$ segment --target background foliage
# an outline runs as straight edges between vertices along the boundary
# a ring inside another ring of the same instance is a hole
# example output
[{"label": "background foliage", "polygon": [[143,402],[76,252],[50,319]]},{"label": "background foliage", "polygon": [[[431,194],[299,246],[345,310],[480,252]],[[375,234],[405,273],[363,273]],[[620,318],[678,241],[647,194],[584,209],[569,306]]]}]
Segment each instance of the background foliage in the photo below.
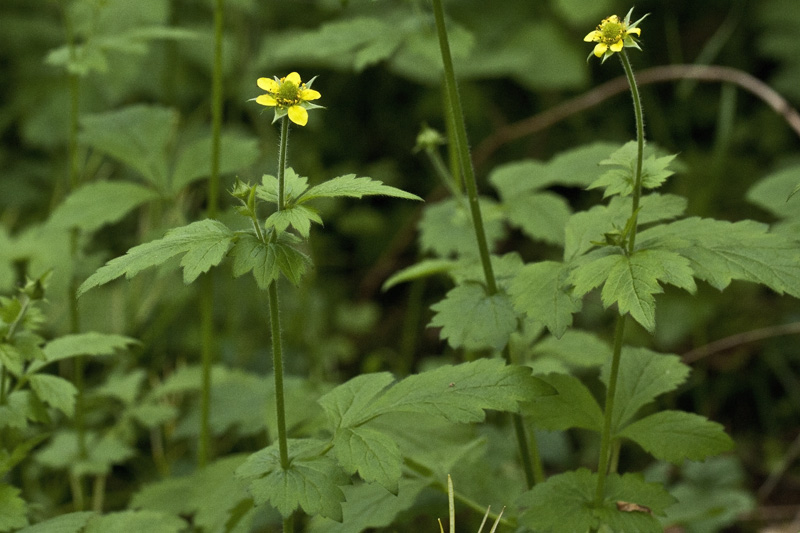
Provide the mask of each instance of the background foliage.
[{"label": "background foliage", "polygon": [[[184,286],[180,269],[165,267],[87,293],[73,314],[70,296],[78,285],[107,260],[203,216],[211,146],[210,108],[214,2],[173,0],[81,0],[36,3],[6,0],[0,6],[0,138],[0,291],[10,297],[26,277],[37,278],[52,268],[41,313],[29,326],[60,363],[29,385],[35,396],[56,409],[17,424],[5,439],[22,447],[8,464],[0,498],[9,503],[0,520],[5,531],[25,525],[19,518],[24,501],[31,524],[75,509],[75,480],[82,477],[94,499],[80,507],[114,514],[68,514],[71,529],[179,531],[189,526],[207,531],[267,529],[277,523],[275,511],[234,507],[247,495],[231,475],[250,453],[271,443],[276,431],[270,389],[268,310],[249,277],[215,271],[215,321],[220,365],[215,369],[211,424],[217,461],[203,472],[194,469],[198,419],[200,329],[197,286]],[[325,227],[313,226],[307,253],[315,263],[301,284],[282,298],[287,370],[288,418],[293,437],[312,436],[331,414],[330,404],[315,402],[337,384],[366,372],[389,371],[399,376],[476,357],[469,332],[425,327],[469,297],[469,284],[453,288],[443,276],[380,289],[391,274],[425,256],[471,252],[469,227],[447,218],[446,193],[423,155],[412,151],[423,122],[445,132],[439,51],[427,1],[320,0],[275,2],[225,1],[223,74],[224,114],[221,166],[224,188],[274,172],[278,134],[269,114],[247,100],[257,95],[256,78],[297,71],[314,81],[326,110],[315,113],[308,126],[291,130],[290,165],[314,185],[343,174],[367,175],[426,198],[425,206],[384,198],[323,200]],[[513,141],[491,145],[508,125],[559,106],[622,72],[584,61],[589,49],[581,39],[603,16],[630,8],[617,0],[511,0],[495,2],[447,1],[450,34],[491,242],[498,253],[517,252],[526,262],[559,258],[565,210],[587,208],[601,201],[601,190],[582,191],[591,180],[558,172],[558,153],[602,141],[584,156],[589,169],[634,135],[628,94],[624,92]],[[743,531],[792,520],[800,500],[800,475],[796,463],[800,378],[796,342],[798,302],[757,286],[735,281],[724,293],[701,283],[694,297],[669,288],[659,297],[653,338],[642,328],[629,331],[628,343],[683,355],[694,370],[659,406],[690,410],[723,424],[737,445],[735,454],[698,464],[665,467],[631,451],[621,459],[685,496],[669,513],[669,522],[699,532],[730,526]],[[679,170],[664,189],[688,197],[687,214],[731,221],[757,219],[796,239],[799,198],[785,199],[800,179],[797,133],[761,100],[731,84],[676,80],[642,87],[649,141],[678,156]],[[800,5],[792,0],[644,1],[636,5],[637,13],[651,13],[643,27],[642,52],[631,56],[639,74],[652,66],[687,63],[726,65],[752,73],[800,107]],[[515,452],[496,426],[471,427],[420,416],[413,435],[396,435],[397,446],[427,460],[419,466],[441,481],[451,472],[459,489],[482,506],[514,505],[506,497],[523,491],[506,480]],[[431,527],[446,507],[440,487],[404,478],[398,488],[373,469],[367,476],[385,486],[384,493],[367,492],[363,484],[343,487],[347,527]],[[85,392],[75,400],[85,406],[91,461],[74,462],[80,443],[72,430],[72,391],[55,376],[73,376],[72,351],[54,341],[96,330],[113,336],[83,339]],[[554,471],[591,466],[596,444],[579,430],[540,434],[545,465]],[[538,344],[536,372],[568,371],[599,378],[602,360],[577,359],[564,344]],[[587,300],[577,325],[598,334],[591,339],[602,353],[610,326],[599,297]],[[513,169],[521,158],[541,161],[542,183],[538,189],[516,190]],[[547,223],[531,219],[527,205],[555,192],[563,203]],[[222,193],[222,221],[235,228],[234,199]],[[714,340],[749,332],[720,351],[704,350]],[[307,525],[313,530],[345,529],[318,516]],[[394,413],[381,424],[409,425],[409,414]],[[77,161],[70,160],[70,133],[77,126]],[[48,438],[38,440],[28,423],[44,427]],[[501,313],[496,327],[515,329]],[[461,525],[480,520],[476,513],[466,513]]]}]

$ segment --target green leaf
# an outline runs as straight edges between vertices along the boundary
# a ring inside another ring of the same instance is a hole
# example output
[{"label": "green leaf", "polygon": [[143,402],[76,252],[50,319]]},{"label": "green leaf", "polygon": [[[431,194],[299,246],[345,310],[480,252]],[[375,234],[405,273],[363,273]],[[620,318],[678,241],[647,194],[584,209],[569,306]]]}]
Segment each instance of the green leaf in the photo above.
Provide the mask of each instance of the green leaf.
[{"label": "green leaf", "polygon": [[[635,417],[640,408],[652,402],[660,395],[675,389],[687,379],[691,368],[681,362],[680,357],[675,355],[658,353],[645,348],[624,347],[621,354],[616,393],[615,409],[612,424],[612,432],[616,432]],[[607,386],[610,372],[610,360],[601,371],[601,379]]]},{"label": "green leaf", "polygon": [[78,356],[102,356],[111,355],[140,343],[136,339],[120,335],[95,332],[85,332],[87,333],[69,334],[57,338],[49,342],[44,346],[43,351],[46,357],[45,361],[35,361],[28,367],[28,373],[36,372],[50,363]]},{"label": "green leaf", "polygon": [[[646,249],[636,251],[630,255],[621,254],[603,255],[596,259],[587,255],[584,261],[570,273],[569,280],[574,286],[574,295],[581,296],[603,284],[603,289],[601,294],[603,303],[606,308],[616,302],[620,314],[630,313],[633,318],[649,331],[653,331],[655,327],[655,302],[654,295],[664,291],[659,282],[668,283],[691,292],[696,290],[691,268],[687,259],[677,253],[664,250]],[[600,252],[607,254],[609,250],[603,248]]]},{"label": "green leaf", "polygon": [[195,280],[199,275],[220,263],[227,253],[234,236],[233,232],[219,221],[207,219],[168,231],[163,238],[131,248],[125,255],[111,260],[89,277],[78,289],[79,296],[91,288],[101,285],[124,275],[129,279],[145,269],[162,264],[176,255],[185,254],[181,262],[184,272],[184,282],[188,284]]},{"label": "green leaf", "polygon": [[83,531],[85,526],[91,518],[97,515],[97,513],[88,511],[82,512],[74,512],[63,514],[27,527],[17,533],[79,533]]},{"label": "green leaf", "polygon": [[270,283],[278,279],[279,273],[283,273],[293,284],[297,285],[311,263],[310,258],[292,246],[290,237],[286,234],[279,236],[277,242],[263,242],[252,233],[240,233],[230,253],[233,258],[233,275],[237,277],[251,271],[260,289],[264,290],[268,288]]},{"label": "green leaf", "polygon": [[603,426],[603,412],[591,392],[577,377],[566,374],[550,374],[538,377],[556,391],[555,395],[540,396],[532,399],[524,408],[525,412],[534,422],[538,428],[550,430],[564,430],[572,428],[582,428],[600,432]]},{"label": "green leaf", "polygon": [[441,327],[441,337],[447,339],[451,347],[475,350],[490,348],[500,350],[507,344],[510,334],[517,329],[517,315],[508,296],[501,292],[489,296],[482,285],[472,283],[457,286],[448,292],[445,299],[430,307],[436,313],[430,323],[429,327]]},{"label": "green leaf", "polygon": [[15,346],[11,344],[3,342],[4,343],[0,343],[0,364],[14,375],[17,376],[21,375],[23,371],[23,365],[25,358]]},{"label": "green leaf", "polygon": [[301,204],[316,198],[323,198],[346,197],[361,198],[367,195],[380,195],[421,201],[422,199],[415,195],[393,187],[385,185],[381,182],[367,177],[358,177],[354,174],[348,174],[328,180],[307,190],[297,199],[297,203]]},{"label": "green leaf", "polygon": [[560,338],[553,335],[546,337],[531,347],[530,356],[535,362],[542,358],[555,359],[573,368],[588,368],[602,365],[611,359],[612,352],[610,346],[594,334],[579,330],[569,330]]},{"label": "green leaf", "polygon": [[77,433],[70,431],[63,431],[54,435],[44,448],[37,450],[36,460],[43,465],[50,468],[60,470],[68,470],[75,475],[79,476],[88,475],[108,475],[113,465],[117,465],[122,463],[135,455],[135,451],[127,444],[110,434],[101,437],[94,432],[86,432],[86,448],[88,456],[84,457],[80,449]]},{"label": "green leaf", "polygon": [[581,309],[582,303],[580,299],[573,296],[567,289],[566,277],[569,271],[567,267],[561,263],[549,261],[525,265],[511,283],[509,287],[509,294],[517,311],[524,313],[531,319],[545,325],[551,333],[557,337],[562,336],[568,327],[572,325],[572,315]]},{"label": "green leaf", "polygon": [[27,504],[19,495],[21,491],[16,487],[2,483],[0,483],[0,531],[11,531],[28,525],[27,514]]},{"label": "green leaf", "polygon": [[344,427],[337,430],[333,441],[336,458],[346,473],[353,474],[357,471],[361,478],[368,482],[376,482],[394,494],[398,493],[398,481],[401,477],[402,458],[397,444],[389,435],[367,427],[350,428]]},{"label": "green leaf", "polygon": [[660,412],[650,415],[627,426],[616,436],[631,439],[656,458],[678,464],[685,460],[700,460],[732,449],[734,444],[721,425],[696,414],[672,410]]},{"label": "green leaf", "polygon": [[133,531],[138,531],[152,533],[180,533],[188,526],[180,517],[154,511],[141,510],[139,511],[122,511],[93,517],[88,523],[83,533],[129,533]]},{"label": "green leaf", "polygon": [[[475,257],[479,254],[478,246],[470,211],[463,199],[451,198],[424,207],[419,224],[419,240],[421,251],[430,251],[440,257],[448,257],[454,255]],[[487,241],[491,251],[495,245],[505,234],[502,208],[492,199],[481,197],[479,200]]]},{"label": "green leaf", "polygon": [[168,147],[176,132],[178,121],[178,114],[174,109],[144,105],[135,105],[118,110],[82,116],[80,142],[105,153],[138,171],[146,180],[162,190],[166,190],[168,185],[168,166],[167,153]]},{"label": "green leaf", "polygon": [[[291,167],[285,169],[284,178],[284,198],[287,205],[294,204],[299,197],[308,189],[308,178],[299,176]],[[256,191],[257,197],[271,204],[276,204],[278,196],[278,181],[276,177],[269,175],[262,175],[262,184],[256,187]]]},{"label": "green leaf", "polygon": [[359,375],[336,387],[331,391],[320,398],[318,402],[323,408],[331,423],[333,431],[340,427],[355,427],[365,421],[364,412],[369,413],[372,404],[394,381],[393,376],[387,372],[379,372]]},{"label": "green leaf", "polygon": [[112,224],[122,219],[132,210],[147,202],[157,199],[159,195],[152,189],[135,183],[119,181],[86,183],[72,193],[53,211],[47,225],[56,228],[75,228],[88,232],[92,232],[108,224]]},{"label": "green leaf", "polygon": [[420,493],[428,484],[428,480],[412,479],[400,479],[399,488],[396,495],[377,484],[362,484],[342,487],[347,501],[342,504],[343,510],[343,521],[339,523],[319,516],[312,518],[309,527],[309,533],[359,533],[367,529],[384,528],[390,526],[401,512],[411,508]]},{"label": "green leaf", "polygon": [[[174,192],[179,191],[192,182],[210,175],[212,147],[212,137],[208,135],[196,140],[184,148],[177,156],[172,174],[170,190]],[[250,136],[232,132],[226,132],[220,136],[219,173],[223,175],[237,171],[247,167],[254,163],[259,154],[258,141]]]},{"label": "green leaf", "polygon": [[345,498],[339,486],[349,482],[349,478],[336,463],[329,457],[318,455],[325,443],[310,439],[289,439],[290,467],[285,470],[281,468],[277,442],[253,454],[236,470],[236,476],[248,482],[248,490],[257,505],[269,502],[274,507],[284,516],[288,516],[300,506],[305,513],[313,516],[318,514],[341,522],[343,517],[341,505]]},{"label": "green leaf", "polygon": [[286,208],[272,214],[265,220],[265,228],[273,228],[280,233],[285,231],[289,225],[293,226],[300,234],[303,238],[309,238],[311,222],[322,224],[322,220],[316,210],[310,207],[302,205],[291,205]]},{"label": "green leaf", "polygon": [[448,272],[452,270],[458,263],[455,261],[444,259],[426,259],[405,268],[397,272],[384,282],[382,287],[382,291],[386,291],[399,284],[414,280]]},{"label": "green leaf", "polygon": [[797,199],[789,200],[793,194],[800,179],[800,165],[793,165],[771,174],[758,181],[747,193],[746,198],[752,203],[766,210],[781,219],[796,219],[800,216]]},{"label": "green leaf", "polygon": [[640,233],[638,247],[661,248],[676,252],[688,259],[696,277],[706,281],[720,290],[728,286],[733,279],[748,281],[764,284],[780,294],[786,292],[796,297],[800,295],[800,253],[795,242],[782,235],[769,233],[767,225],[748,220],[734,223],[694,217],[652,228]]},{"label": "green leaf", "polygon": [[538,484],[519,498],[518,504],[528,507],[519,518],[519,524],[537,531],[578,532],[597,530],[604,525],[612,531],[634,531],[642,533],[659,533],[664,530],[653,515],[640,511],[626,512],[617,509],[617,501],[633,503],[649,508],[653,514],[664,515],[664,509],[675,501],[660,484],[645,483],[639,474],[609,475],[606,481],[606,498],[599,507],[594,501],[597,475],[582,467],[578,470],[549,477],[544,483]]},{"label": "green leaf", "polygon": [[[607,159],[600,162],[601,165],[619,167],[607,171],[589,186],[588,189],[605,188],[604,197],[615,195],[628,196],[632,193],[637,159],[638,149],[636,141],[630,141],[616,151]],[[669,164],[675,159],[676,155],[670,155],[658,158],[654,155],[644,156],[642,163],[642,188],[651,189],[659,187],[669,177],[675,172],[668,169]]]},{"label": "green leaf", "polygon": [[28,377],[31,387],[41,401],[51,406],[60,410],[69,417],[73,417],[75,405],[75,398],[78,392],[75,386],[70,382],[57,376],[42,374],[38,374]]},{"label": "green leaf", "polygon": [[505,200],[504,204],[510,224],[521,229],[530,239],[539,240],[558,245],[564,243],[564,228],[572,212],[567,201],[559,195],[549,192],[541,192],[536,194],[521,195]]}]

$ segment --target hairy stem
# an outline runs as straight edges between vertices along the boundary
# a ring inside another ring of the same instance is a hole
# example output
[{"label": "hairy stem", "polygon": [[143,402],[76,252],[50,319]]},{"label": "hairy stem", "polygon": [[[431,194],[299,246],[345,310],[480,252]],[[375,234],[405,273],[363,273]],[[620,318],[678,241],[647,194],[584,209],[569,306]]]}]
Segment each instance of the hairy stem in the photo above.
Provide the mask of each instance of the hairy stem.
[{"label": "hairy stem", "polygon": [[284,191],[285,183],[285,173],[287,153],[288,143],[289,121],[288,116],[283,116],[281,123],[281,132],[279,148],[279,160],[277,180],[278,180],[278,187],[277,210],[280,211],[284,209],[285,205]]},{"label": "hairy stem", "polygon": [[[434,14],[444,68],[446,92],[448,104],[448,121],[453,127],[463,183],[467,192],[472,221],[477,240],[481,262],[485,277],[488,296],[497,295],[498,289],[492,265],[479,202],[475,175],[468,144],[466,127],[451,55],[445,23],[442,0],[432,0]],[[533,486],[535,479],[533,463],[523,420],[520,414],[512,414],[513,421],[527,482],[529,488]],[[510,363],[510,352],[507,346],[503,353],[505,360]],[[534,457],[538,459],[538,453],[533,453]]]},{"label": "hairy stem", "polygon": [[[595,504],[600,505],[603,501],[605,494],[605,483],[608,471],[611,451],[611,428],[621,353],[625,326],[627,315],[618,315],[615,329],[612,363],[606,394],[603,430],[601,436],[601,447],[598,465],[598,480],[595,496]],[[643,114],[640,96],[631,65],[624,48],[619,54],[630,88],[633,100],[637,137],[637,159],[634,177],[631,218],[633,222],[628,239],[627,251],[629,255],[634,252],[637,229],[636,220],[640,202],[642,185],[642,168],[644,144],[644,137]]]}]

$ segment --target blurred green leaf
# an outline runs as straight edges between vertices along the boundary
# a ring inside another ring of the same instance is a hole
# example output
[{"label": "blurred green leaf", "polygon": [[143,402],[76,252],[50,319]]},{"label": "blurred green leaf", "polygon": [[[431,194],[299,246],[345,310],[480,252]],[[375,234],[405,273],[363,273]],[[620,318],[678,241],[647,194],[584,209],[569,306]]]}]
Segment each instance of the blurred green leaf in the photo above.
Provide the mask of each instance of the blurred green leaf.
[{"label": "blurred green leaf", "polygon": [[73,512],[60,515],[27,527],[19,531],[19,533],[79,533],[83,531],[85,526],[92,517],[96,516],[97,512],[85,511],[83,512]]},{"label": "blurred green leaf", "polygon": [[128,182],[116,181],[114,182],[96,182],[85,184],[67,197],[65,201],[56,208],[48,221],[48,225],[57,228],[76,228],[83,231],[92,232],[108,224],[112,224],[122,219],[130,212],[140,206],[159,197],[157,193],[148,187]]},{"label": "blurred green leaf", "polygon": [[572,316],[582,308],[582,302],[568,291],[566,280],[569,270],[566,266],[561,263],[550,261],[544,261],[525,265],[509,286],[509,291],[514,307],[520,312],[524,313],[532,320],[544,324],[554,336],[561,337],[572,323]]},{"label": "blurred green leaf", "polygon": [[525,405],[524,410],[538,428],[550,430],[564,430],[572,428],[582,428],[600,432],[603,426],[603,413],[597,401],[585,385],[576,377],[565,374],[548,374],[536,376],[555,390],[556,394],[539,396],[533,399]]}]

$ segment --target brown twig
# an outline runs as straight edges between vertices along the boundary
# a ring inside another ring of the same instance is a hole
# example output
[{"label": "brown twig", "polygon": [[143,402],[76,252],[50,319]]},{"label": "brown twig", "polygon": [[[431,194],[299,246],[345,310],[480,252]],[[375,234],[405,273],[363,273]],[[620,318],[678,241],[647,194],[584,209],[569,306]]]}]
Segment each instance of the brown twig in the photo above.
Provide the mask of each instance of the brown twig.
[{"label": "brown twig", "polygon": [[682,355],[682,362],[688,364],[717,353],[734,348],[740,345],[765,339],[785,335],[796,334],[800,334],[800,322],[795,322],[776,326],[766,327],[726,337],[689,351]]},{"label": "brown twig", "polygon": [[[573,115],[591,108],[603,101],[628,90],[627,80],[623,75],[600,85],[585,93],[535,115],[500,128],[480,143],[473,152],[473,159],[476,167],[482,167],[493,153],[504,144],[528,135],[540,132]],[[669,65],[646,69],[637,73],[637,83],[642,85],[686,79],[710,82],[724,82],[731,83],[753,94],[778,113],[800,137],[800,114],[778,93],[764,82],[744,71],[730,67],[691,65]]]}]

